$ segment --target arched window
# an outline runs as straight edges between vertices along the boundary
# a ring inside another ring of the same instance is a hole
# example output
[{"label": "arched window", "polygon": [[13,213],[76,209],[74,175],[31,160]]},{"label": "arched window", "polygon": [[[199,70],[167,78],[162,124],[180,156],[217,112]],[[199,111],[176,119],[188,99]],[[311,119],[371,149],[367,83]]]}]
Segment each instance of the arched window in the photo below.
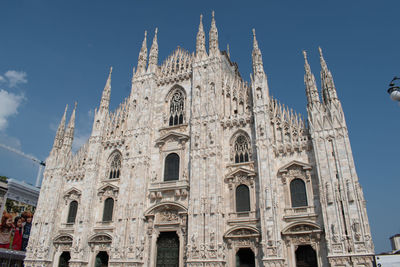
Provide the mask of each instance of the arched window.
[{"label": "arched window", "polygon": [[301,179],[297,178],[293,180],[292,180],[290,184],[290,189],[292,205],[293,208],[297,207],[301,207],[308,206],[307,199],[306,189],[304,181]]},{"label": "arched window", "polygon": [[248,138],[246,138],[246,136],[242,134],[241,134],[237,136],[234,145],[234,159],[235,163],[237,163],[248,162],[250,157],[250,144]]},{"label": "arched window", "polygon": [[180,180],[179,179],[179,165],[180,157],[175,153],[171,153],[165,158],[164,175],[164,181]]},{"label": "arched window", "polygon": [[76,215],[77,215],[78,203],[77,201],[74,201],[70,202],[68,215],[67,222],[68,223],[75,223]]},{"label": "arched window", "polygon": [[111,159],[109,173],[109,179],[114,179],[119,178],[120,174],[121,164],[121,154],[117,151],[112,154],[110,158]]},{"label": "arched window", "polygon": [[248,186],[241,184],[236,189],[236,212],[245,212],[250,211],[250,194]]},{"label": "arched window", "polygon": [[169,126],[171,126],[183,124],[184,120],[184,98],[185,100],[184,93],[180,90],[176,90],[173,94],[170,101],[170,109]]},{"label": "arched window", "polygon": [[107,198],[104,203],[103,220],[103,222],[112,221],[113,213],[114,202],[113,198]]}]

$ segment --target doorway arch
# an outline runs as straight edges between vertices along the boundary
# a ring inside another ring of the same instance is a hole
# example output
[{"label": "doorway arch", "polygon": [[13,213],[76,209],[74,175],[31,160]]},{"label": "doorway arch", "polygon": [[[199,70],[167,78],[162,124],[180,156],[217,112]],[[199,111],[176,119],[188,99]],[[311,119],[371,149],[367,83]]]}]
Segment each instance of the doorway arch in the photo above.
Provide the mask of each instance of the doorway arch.
[{"label": "doorway arch", "polygon": [[315,251],[312,247],[311,245],[300,245],[296,250],[295,254],[296,256],[296,267],[318,267],[317,258],[317,256]]},{"label": "doorway arch", "polygon": [[255,255],[253,251],[249,248],[241,248],[237,251],[236,256],[236,267],[255,267]]},{"label": "doorway arch", "polygon": [[66,251],[65,251],[60,255],[58,267],[69,267],[69,260],[71,259],[70,252]]},{"label": "doorway arch", "polygon": [[108,267],[108,263],[109,259],[108,253],[105,251],[101,251],[96,255],[95,262],[95,267]]}]

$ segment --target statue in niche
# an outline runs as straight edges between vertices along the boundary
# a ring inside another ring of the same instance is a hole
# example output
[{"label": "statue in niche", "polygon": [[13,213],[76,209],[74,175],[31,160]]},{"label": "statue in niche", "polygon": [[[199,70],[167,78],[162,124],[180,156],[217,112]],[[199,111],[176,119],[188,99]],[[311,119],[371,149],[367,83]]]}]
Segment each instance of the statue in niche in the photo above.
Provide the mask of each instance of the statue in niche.
[{"label": "statue in niche", "polygon": [[152,174],[151,182],[156,182],[158,180],[158,176],[156,172],[154,170]]},{"label": "statue in niche", "polygon": [[213,231],[211,231],[210,236],[210,241],[211,243],[215,241],[215,232]]},{"label": "statue in niche", "polygon": [[135,237],[133,233],[132,232],[129,236],[129,241],[131,245],[133,245],[135,241]]},{"label": "statue in niche", "polygon": [[336,243],[338,242],[338,237],[336,232],[335,225],[333,224],[331,224],[331,233],[333,242]]},{"label": "statue in niche", "polygon": [[354,236],[356,241],[360,241],[360,236],[361,238],[360,231],[360,222],[359,224],[358,220],[354,220],[352,225],[353,233],[354,231]]}]

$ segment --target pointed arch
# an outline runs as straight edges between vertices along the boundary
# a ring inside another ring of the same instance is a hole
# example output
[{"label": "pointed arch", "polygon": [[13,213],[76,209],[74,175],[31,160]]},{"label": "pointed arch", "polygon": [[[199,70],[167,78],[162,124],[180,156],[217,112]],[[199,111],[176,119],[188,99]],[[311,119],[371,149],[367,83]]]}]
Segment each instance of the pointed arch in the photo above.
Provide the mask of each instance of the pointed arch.
[{"label": "pointed arch", "polygon": [[231,160],[235,163],[242,163],[251,161],[252,152],[251,145],[251,141],[249,136],[245,131],[241,130],[239,130],[232,136],[231,141]]},{"label": "pointed arch", "polygon": [[168,103],[169,116],[168,121],[168,125],[171,126],[180,125],[184,123],[185,122],[186,94],[184,88],[178,85],[176,85],[172,87],[172,88],[168,93],[166,98],[166,102]]},{"label": "pointed arch", "polygon": [[109,179],[115,179],[119,178],[121,173],[122,157],[122,153],[118,150],[114,150],[110,155],[108,161],[108,170],[107,174]]}]

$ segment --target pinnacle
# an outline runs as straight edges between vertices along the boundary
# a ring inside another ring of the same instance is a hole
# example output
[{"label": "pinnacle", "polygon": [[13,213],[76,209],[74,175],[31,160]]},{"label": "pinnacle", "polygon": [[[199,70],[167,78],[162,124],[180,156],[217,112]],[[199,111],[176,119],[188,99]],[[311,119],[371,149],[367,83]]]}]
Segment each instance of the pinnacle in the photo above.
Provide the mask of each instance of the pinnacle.
[{"label": "pinnacle", "polygon": [[200,15],[199,30],[199,31],[203,31],[203,23],[202,22],[203,16],[201,13]]},{"label": "pinnacle", "polygon": [[306,50],[304,50],[302,51],[304,58],[304,59],[308,64],[307,59],[307,54]]},{"label": "pinnacle", "polygon": [[323,58],[323,55],[321,47],[320,46],[318,47],[319,53],[321,58]]}]

